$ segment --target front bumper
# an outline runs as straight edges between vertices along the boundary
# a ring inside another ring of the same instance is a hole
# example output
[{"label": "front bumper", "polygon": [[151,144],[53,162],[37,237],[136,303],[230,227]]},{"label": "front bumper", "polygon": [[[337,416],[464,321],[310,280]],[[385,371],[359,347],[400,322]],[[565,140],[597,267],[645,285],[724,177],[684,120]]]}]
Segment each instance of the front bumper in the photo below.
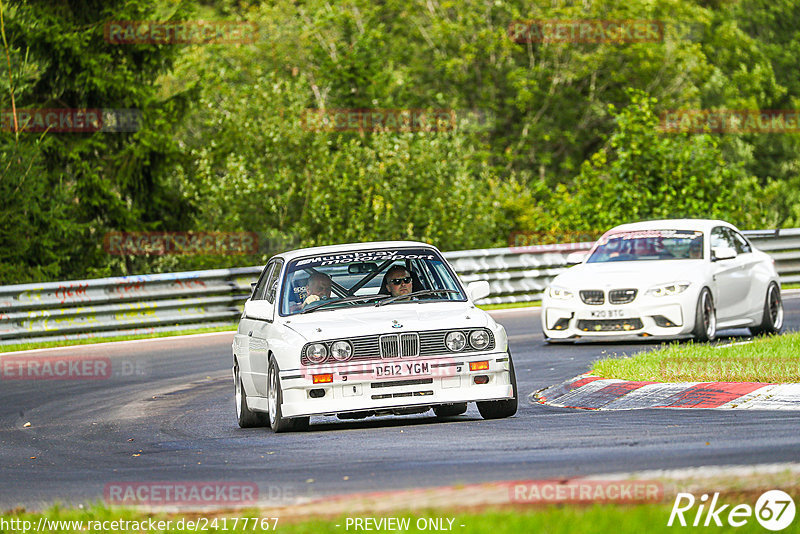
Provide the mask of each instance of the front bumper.
[{"label": "front bumper", "polygon": [[627,339],[646,337],[669,338],[681,337],[690,335],[694,327],[696,308],[696,298],[689,294],[671,297],[654,297],[637,299],[628,304],[587,305],[577,299],[567,303],[560,302],[550,299],[543,307],[541,318],[543,331],[546,337],[555,340],[590,338],[600,339],[613,338],[623,338]]},{"label": "front bumper", "polygon": [[[444,357],[380,360],[317,366],[281,371],[281,383],[283,396],[282,413],[287,417],[340,414],[353,412],[378,411],[464,402],[510,399],[514,396],[510,378],[510,359],[507,352],[495,352],[486,354],[453,355]],[[403,366],[420,364],[413,371],[424,371],[418,374],[389,377],[376,375],[374,366],[397,365]],[[315,384],[312,377],[332,373],[332,382]],[[471,371],[469,363],[488,362],[488,369]],[[475,377],[486,377],[486,383],[476,383]]]}]

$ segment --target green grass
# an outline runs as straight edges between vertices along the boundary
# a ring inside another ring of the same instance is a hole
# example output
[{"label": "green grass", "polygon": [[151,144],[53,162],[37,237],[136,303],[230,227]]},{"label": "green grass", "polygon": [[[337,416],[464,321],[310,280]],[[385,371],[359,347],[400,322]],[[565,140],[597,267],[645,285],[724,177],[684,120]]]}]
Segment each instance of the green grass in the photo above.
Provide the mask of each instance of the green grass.
[{"label": "green grass", "polygon": [[236,331],[236,325],[230,326],[224,326],[186,330],[182,330],[158,332],[146,334],[126,335],[107,337],[101,337],[82,339],[42,342],[23,343],[10,345],[0,345],[0,353],[47,348],[103,343],[117,341],[124,341],[142,339],[158,338],[176,336],[217,332],[226,331]]},{"label": "green grass", "polygon": [[478,305],[477,307],[486,311],[496,310],[503,309],[509,309],[529,307],[537,307],[541,306],[541,301],[533,301],[531,302],[508,303],[498,304]]},{"label": "green grass", "polygon": [[641,380],[665,382],[701,381],[761,382],[794,383],[800,382],[800,333],[790,333],[785,335],[755,338],[751,343],[742,342],[728,346],[688,342],[684,343],[674,343],[657,350],[629,356],[623,354],[595,362],[591,372],[599,376],[627,380]]},{"label": "green grass", "polygon": [[[603,505],[579,506],[569,505],[542,507],[521,506],[511,509],[490,509],[478,512],[461,512],[434,510],[414,514],[398,513],[387,516],[380,514],[359,514],[350,517],[357,518],[371,517],[410,518],[410,528],[402,532],[437,532],[416,528],[417,520],[421,518],[440,519],[446,527],[452,518],[452,531],[461,534],[485,533],[498,534],[544,533],[552,534],[629,533],[673,533],[677,530],[695,530],[691,527],[667,526],[672,506],[671,498],[669,503],[633,505]],[[50,520],[83,521],[85,527],[88,521],[145,521],[150,517],[159,520],[171,520],[170,528],[152,530],[145,528],[111,529],[101,530],[107,532],[182,532],[186,531],[225,532],[267,532],[273,530],[274,521],[268,521],[269,529],[252,529],[253,521],[244,529],[241,523],[233,529],[233,518],[259,517],[259,511],[243,511],[227,516],[227,529],[223,530],[223,515],[152,515],[130,510],[113,509],[98,506],[83,510],[53,508],[44,515]],[[279,517],[275,531],[287,534],[300,534],[364,532],[351,526],[347,528],[347,516],[330,519],[302,519],[290,517]],[[0,516],[5,521],[20,519],[30,521],[32,526],[27,532],[34,531],[41,515],[22,512],[13,512]],[[749,517],[746,525],[735,529],[726,526],[725,531],[734,530],[738,533],[765,532],[754,517]],[[796,520],[781,533],[800,533],[800,521]],[[73,525],[72,528],[49,528],[48,532],[83,532]],[[729,502],[741,502],[754,506],[755,498],[736,499]],[[190,530],[186,526],[187,520],[200,521],[200,526]],[[184,529],[176,528],[180,518],[184,519]],[[691,522],[696,509],[684,516]],[[22,528],[4,530],[8,532],[23,532]],[[710,527],[716,531],[720,527]]]}]

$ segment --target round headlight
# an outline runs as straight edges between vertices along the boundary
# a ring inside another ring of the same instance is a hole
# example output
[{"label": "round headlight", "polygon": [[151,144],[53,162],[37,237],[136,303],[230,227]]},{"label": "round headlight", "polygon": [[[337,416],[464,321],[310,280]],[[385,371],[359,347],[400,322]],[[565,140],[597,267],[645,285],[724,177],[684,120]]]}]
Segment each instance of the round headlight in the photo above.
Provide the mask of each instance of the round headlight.
[{"label": "round headlight", "polygon": [[457,352],[463,350],[466,345],[467,340],[465,335],[459,331],[455,331],[447,334],[445,338],[445,344],[450,351]]},{"label": "round headlight", "polygon": [[312,363],[320,363],[324,362],[327,356],[327,349],[324,344],[319,343],[315,343],[308,346],[306,353],[308,360]]},{"label": "round headlight", "polygon": [[346,341],[337,341],[332,344],[331,349],[331,354],[334,359],[338,361],[347,361],[352,357],[353,351],[352,347],[350,343]]},{"label": "round headlight", "polygon": [[489,345],[490,341],[490,337],[487,331],[483,330],[475,330],[470,333],[469,340],[471,346],[475,349],[480,350],[485,349]]}]

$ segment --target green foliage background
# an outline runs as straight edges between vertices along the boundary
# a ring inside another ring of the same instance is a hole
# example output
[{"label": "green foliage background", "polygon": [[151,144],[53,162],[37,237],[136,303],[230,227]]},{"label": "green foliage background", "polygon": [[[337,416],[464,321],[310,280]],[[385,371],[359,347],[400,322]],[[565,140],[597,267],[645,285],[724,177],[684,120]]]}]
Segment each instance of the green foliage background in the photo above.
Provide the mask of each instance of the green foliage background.
[{"label": "green foliage background", "polygon": [[[677,109],[799,109],[800,89],[795,65],[800,54],[800,11],[792,0],[575,2],[480,0],[291,1],[65,0],[60,3],[2,0],[4,40],[0,74],[0,109],[23,108],[136,108],[143,111],[142,128],[135,133],[0,133],[0,280],[2,284],[263,263],[277,248],[384,239],[416,239],[432,242],[444,250],[506,246],[513,232],[539,232],[543,239],[568,232],[604,230],[613,224],[660,217],[720,217],[746,229],[800,226],[800,136],[796,134],[665,134],[658,131],[659,113]],[[103,235],[110,231],[252,231],[270,237],[258,256],[111,256],[103,250]],[[254,44],[114,45],[103,40],[104,23],[121,20],[199,20],[255,21],[260,35]],[[302,117],[308,108],[472,110],[479,119],[439,132],[324,132],[308,128]],[[509,37],[510,23],[530,19],[663,20],[666,33],[662,42],[606,43],[518,43]]]}]

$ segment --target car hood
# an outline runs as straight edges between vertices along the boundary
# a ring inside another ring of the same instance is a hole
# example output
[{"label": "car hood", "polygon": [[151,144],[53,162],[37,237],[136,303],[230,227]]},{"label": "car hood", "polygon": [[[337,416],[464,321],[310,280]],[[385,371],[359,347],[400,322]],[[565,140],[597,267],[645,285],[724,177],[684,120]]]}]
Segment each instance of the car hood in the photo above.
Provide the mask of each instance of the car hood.
[{"label": "car hood", "polygon": [[636,288],[684,280],[694,281],[702,271],[703,260],[659,260],[653,261],[613,262],[603,263],[586,263],[575,266],[558,275],[551,284],[567,288],[626,288],[631,287]]},{"label": "car hood", "polygon": [[466,303],[446,302],[448,303],[414,303],[392,304],[381,307],[373,306],[341,309],[294,315],[285,319],[284,324],[305,338],[307,342],[339,338],[349,338],[368,335],[472,327],[487,327],[489,314]]}]

